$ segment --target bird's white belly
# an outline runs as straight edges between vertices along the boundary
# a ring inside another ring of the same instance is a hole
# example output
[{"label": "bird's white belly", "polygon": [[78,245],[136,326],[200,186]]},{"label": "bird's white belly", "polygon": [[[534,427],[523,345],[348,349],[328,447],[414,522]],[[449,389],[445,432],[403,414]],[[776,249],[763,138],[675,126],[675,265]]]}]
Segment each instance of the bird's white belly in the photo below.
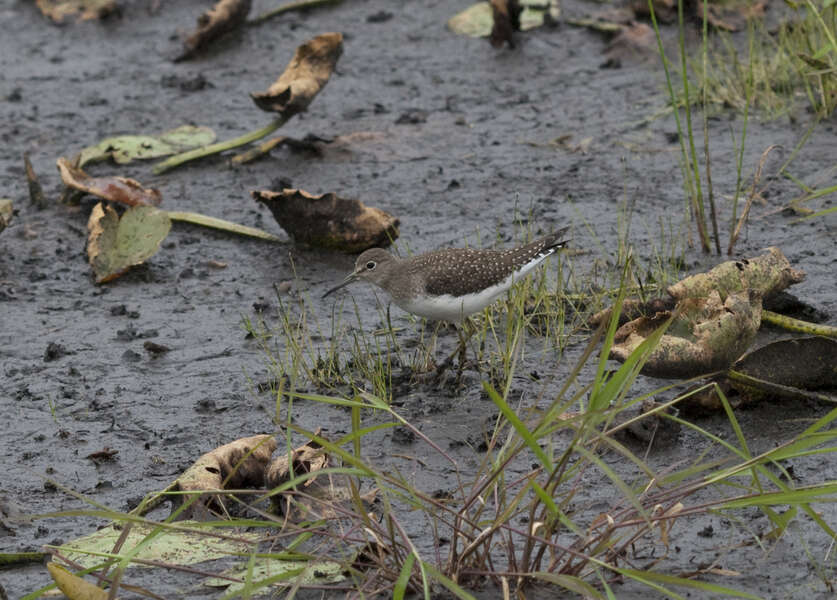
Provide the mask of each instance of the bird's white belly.
[{"label": "bird's white belly", "polygon": [[491,304],[502,294],[510,289],[516,280],[524,276],[546,258],[546,256],[539,256],[531,261],[501,282],[479,292],[457,297],[447,294],[436,296],[423,296],[407,299],[394,300],[395,304],[404,310],[413,314],[433,320],[439,320],[451,322],[460,322],[466,317],[482,310]]}]

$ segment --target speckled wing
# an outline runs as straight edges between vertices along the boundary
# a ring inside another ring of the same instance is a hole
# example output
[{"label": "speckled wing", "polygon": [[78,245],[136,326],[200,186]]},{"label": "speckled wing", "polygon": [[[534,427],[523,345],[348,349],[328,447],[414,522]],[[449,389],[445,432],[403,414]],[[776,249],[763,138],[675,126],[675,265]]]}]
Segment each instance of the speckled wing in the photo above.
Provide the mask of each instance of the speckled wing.
[{"label": "speckled wing", "polygon": [[456,297],[477,293],[487,288],[505,281],[508,277],[527,265],[530,269],[566,244],[562,238],[568,227],[525,245],[505,250],[447,249],[430,253],[410,259],[413,272],[420,271],[425,275],[424,290],[429,296],[441,296],[447,294]]}]

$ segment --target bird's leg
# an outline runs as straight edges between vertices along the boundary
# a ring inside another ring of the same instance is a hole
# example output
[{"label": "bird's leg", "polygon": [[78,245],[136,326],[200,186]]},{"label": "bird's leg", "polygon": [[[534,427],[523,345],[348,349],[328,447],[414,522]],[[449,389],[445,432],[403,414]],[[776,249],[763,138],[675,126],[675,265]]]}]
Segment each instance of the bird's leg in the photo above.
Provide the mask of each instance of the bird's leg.
[{"label": "bird's leg", "polygon": [[454,352],[446,358],[444,362],[437,368],[436,377],[438,381],[446,370],[452,366],[455,358],[459,357],[457,373],[457,379],[461,379],[467,353],[467,343],[476,331],[469,317],[463,322],[462,327],[457,327],[457,331],[459,342]]}]

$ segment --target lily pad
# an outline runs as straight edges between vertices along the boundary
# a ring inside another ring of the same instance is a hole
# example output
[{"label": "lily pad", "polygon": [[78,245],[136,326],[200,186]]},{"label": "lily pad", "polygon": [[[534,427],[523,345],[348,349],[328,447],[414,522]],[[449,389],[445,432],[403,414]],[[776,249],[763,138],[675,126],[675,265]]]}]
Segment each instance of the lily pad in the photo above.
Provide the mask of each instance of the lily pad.
[{"label": "lily pad", "polygon": [[126,135],[107,138],[95,145],[84,148],[80,154],[78,167],[82,167],[86,163],[110,159],[119,164],[124,164],[136,159],[152,159],[170,155],[210,144],[215,140],[216,136],[213,130],[202,126],[184,125],[157,135]]},{"label": "lily pad", "polygon": [[[161,562],[179,565],[190,565],[235,555],[246,554],[252,550],[252,545],[260,540],[264,535],[258,533],[236,532],[234,540],[232,536],[221,538],[200,531],[187,529],[195,522],[189,521],[179,521],[177,530],[165,529],[159,532],[151,539],[147,540],[157,526],[145,524],[134,523],[122,546],[120,554],[125,555],[144,542],[143,546],[132,556],[136,559]],[[77,539],[58,547],[62,555],[82,567],[87,568],[100,564],[103,560],[103,555],[111,554],[123,532],[123,526],[116,528],[113,523],[91,534]],[[148,567],[157,566],[131,562],[131,566]],[[229,531],[224,529],[219,529],[218,533]]]},{"label": "lily pad", "polygon": [[151,206],[136,206],[128,208],[120,218],[113,208],[99,203],[93,208],[88,223],[88,256],[98,284],[110,281],[127,271],[132,266],[140,264],[155,254],[171,228],[171,221],[166,212]]},{"label": "lily pad", "polygon": [[[265,557],[256,557],[252,565],[252,570],[246,564],[227,571],[222,574],[226,577],[232,577],[244,580],[249,580],[251,588],[258,587],[261,582],[268,579],[277,584],[283,582],[290,584],[297,584],[301,576],[301,586],[333,584],[345,580],[344,569],[339,563],[331,561],[323,561],[281,560]],[[203,584],[212,587],[224,587],[228,585],[226,597],[239,596],[246,583],[231,583],[227,578],[209,578]]]}]

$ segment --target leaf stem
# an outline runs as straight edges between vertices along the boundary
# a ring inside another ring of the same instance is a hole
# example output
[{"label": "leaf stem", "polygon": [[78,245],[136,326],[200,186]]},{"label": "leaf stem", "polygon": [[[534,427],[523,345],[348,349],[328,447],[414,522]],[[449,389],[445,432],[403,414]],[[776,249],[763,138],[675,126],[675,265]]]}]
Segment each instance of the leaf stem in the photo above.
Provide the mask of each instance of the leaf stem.
[{"label": "leaf stem", "polygon": [[288,119],[284,116],[280,116],[263,128],[244,134],[236,138],[212,144],[172,156],[166,160],[156,164],[153,168],[153,174],[160,174],[187,162],[222,152],[251,143],[268,135],[281,127]]}]

